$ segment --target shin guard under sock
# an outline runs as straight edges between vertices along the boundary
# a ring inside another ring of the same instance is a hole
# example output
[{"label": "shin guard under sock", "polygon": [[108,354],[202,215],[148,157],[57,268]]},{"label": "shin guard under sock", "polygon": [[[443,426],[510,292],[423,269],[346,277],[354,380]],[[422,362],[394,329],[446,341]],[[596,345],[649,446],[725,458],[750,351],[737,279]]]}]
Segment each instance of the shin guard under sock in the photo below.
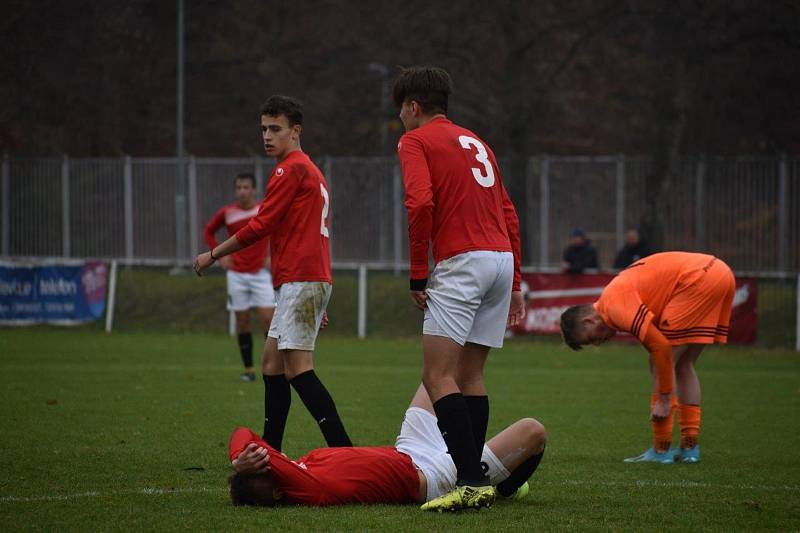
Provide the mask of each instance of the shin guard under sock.
[{"label": "shin guard under sock", "polygon": [[478,486],[486,484],[480,464],[480,456],[475,447],[475,442],[468,408],[463,396],[459,393],[454,393],[443,397],[433,404],[440,431],[457,470],[457,484]]},{"label": "shin guard under sock", "polygon": [[249,369],[253,367],[253,359],[252,350],[253,346],[252,341],[252,335],[249,333],[239,333],[237,337],[239,347],[242,360],[245,368]]},{"label": "shin guard under sock", "polygon": [[312,369],[296,376],[290,382],[291,384],[310,413],[318,423],[326,442],[329,447],[351,447],[352,443],[344,427],[336,408],[334,401],[325,387]]},{"label": "shin guard under sock", "polygon": [[283,435],[291,403],[291,390],[284,374],[277,375],[262,375],[265,387],[264,404],[264,427],[262,438],[276,450],[281,451]]},{"label": "shin guard under sock", "polygon": [[543,456],[544,450],[542,452],[530,457],[514,470],[511,473],[507,479],[497,485],[497,492],[503,496],[509,497],[531,477],[538,467]]},{"label": "shin guard under sock", "polygon": [[678,410],[678,417],[681,435],[681,442],[680,446],[687,449],[692,448],[697,444],[701,423],[701,408],[699,405],[687,404],[680,404]]},{"label": "shin guard under sock", "polygon": [[[670,413],[666,418],[659,420],[652,420],[651,422],[654,440],[654,449],[659,452],[667,451],[670,448],[674,424],[674,415],[677,405],[677,399],[675,395],[671,395],[671,402]],[[653,392],[650,403],[651,409],[655,404],[659,395]]]},{"label": "shin guard under sock", "polygon": [[489,403],[488,396],[463,396],[469,411],[475,445],[479,455],[481,457],[485,441],[489,418]]}]

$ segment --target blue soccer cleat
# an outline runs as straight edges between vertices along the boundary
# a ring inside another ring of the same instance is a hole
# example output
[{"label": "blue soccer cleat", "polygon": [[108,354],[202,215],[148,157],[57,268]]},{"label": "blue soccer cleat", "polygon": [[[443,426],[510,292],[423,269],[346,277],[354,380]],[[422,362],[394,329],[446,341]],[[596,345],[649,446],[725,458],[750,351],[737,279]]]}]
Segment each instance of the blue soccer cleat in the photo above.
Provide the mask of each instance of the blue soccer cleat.
[{"label": "blue soccer cleat", "polygon": [[658,452],[654,448],[650,448],[638,456],[623,459],[625,463],[647,462],[651,462],[665,464],[670,464],[674,463],[674,454],[670,451]]},{"label": "blue soccer cleat", "polygon": [[679,452],[676,460],[685,463],[696,463],[700,462],[700,447],[698,443],[694,447],[686,449],[682,448],[679,449]]}]

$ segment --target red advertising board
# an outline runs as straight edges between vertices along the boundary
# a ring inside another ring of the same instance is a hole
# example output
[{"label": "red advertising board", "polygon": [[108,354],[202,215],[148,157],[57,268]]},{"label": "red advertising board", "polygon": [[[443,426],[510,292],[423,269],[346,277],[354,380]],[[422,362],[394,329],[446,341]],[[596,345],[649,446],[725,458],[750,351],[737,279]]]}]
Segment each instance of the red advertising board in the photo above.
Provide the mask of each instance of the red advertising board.
[{"label": "red advertising board", "polygon": [[[578,275],[543,273],[523,274],[523,291],[526,292],[527,314],[522,323],[513,329],[515,334],[535,333],[540,334],[560,334],[559,320],[564,310],[573,305],[592,303],[597,300],[603,289],[613,278],[614,274],[586,274]],[[736,278],[737,286],[730,325],[729,342],[737,344],[752,344],[756,341],[757,325],[757,281],[753,278]],[[628,334],[620,337],[631,339]]]}]

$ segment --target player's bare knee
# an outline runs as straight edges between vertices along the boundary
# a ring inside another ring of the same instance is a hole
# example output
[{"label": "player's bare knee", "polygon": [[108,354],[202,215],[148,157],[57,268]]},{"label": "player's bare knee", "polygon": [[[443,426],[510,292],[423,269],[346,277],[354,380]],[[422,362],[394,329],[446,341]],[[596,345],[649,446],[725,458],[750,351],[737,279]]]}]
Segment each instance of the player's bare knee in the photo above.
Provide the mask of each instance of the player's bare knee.
[{"label": "player's bare knee", "polygon": [[276,375],[284,373],[284,369],[283,358],[274,345],[275,341],[274,339],[267,338],[262,355],[262,372],[267,375]]},{"label": "player's bare knee", "polygon": [[694,360],[686,358],[682,358],[675,364],[675,372],[677,376],[684,376],[692,374],[694,371]]},{"label": "player's bare knee", "polygon": [[459,389],[466,395],[471,393],[468,391],[477,390],[482,390],[484,386],[482,372],[465,376],[460,373],[456,382]]},{"label": "player's bare knee", "polygon": [[314,369],[311,352],[302,352],[290,350],[282,352],[283,367],[285,371],[286,378],[290,380],[303,373]]},{"label": "player's bare knee", "polygon": [[535,454],[541,453],[544,449],[546,443],[547,435],[545,427],[538,420],[531,418],[526,418],[520,421],[526,445],[532,449]]},{"label": "player's bare knee", "polygon": [[248,333],[251,331],[250,324],[250,319],[249,315],[247,315],[240,313],[236,313],[236,328],[238,333]]},{"label": "player's bare knee", "polygon": [[428,391],[439,386],[448,376],[437,369],[433,369],[424,367],[422,372],[421,379],[422,383]]}]

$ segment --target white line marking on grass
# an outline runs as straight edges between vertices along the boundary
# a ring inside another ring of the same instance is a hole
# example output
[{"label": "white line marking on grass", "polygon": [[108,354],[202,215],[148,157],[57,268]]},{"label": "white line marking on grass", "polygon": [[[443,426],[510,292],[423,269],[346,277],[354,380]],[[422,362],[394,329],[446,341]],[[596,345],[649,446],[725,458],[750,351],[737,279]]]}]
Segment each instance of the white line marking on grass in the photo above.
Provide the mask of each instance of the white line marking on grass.
[{"label": "white line marking on grass", "polygon": [[206,493],[227,492],[228,488],[209,488],[205,487],[189,488],[180,489],[176,488],[159,488],[147,487],[142,489],[134,490],[111,491],[107,492],[90,491],[79,493],[62,495],[40,496],[22,497],[24,496],[0,496],[0,503],[13,502],[22,502],[61,501],[92,497],[105,497],[123,495],[164,495],[194,493]]},{"label": "white line marking on grass", "polygon": [[[614,481],[563,480],[554,482],[539,482],[534,484],[547,485],[576,486],[583,485],[592,486],[678,488],[726,489],[745,490],[777,491],[800,492],[800,486],[784,485],[771,486],[767,485],[737,484],[717,484],[687,481],[676,481],[638,480],[630,482]],[[52,501],[65,501],[83,498],[100,497],[110,497],[122,495],[153,495],[157,496],[179,494],[228,492],[228,488],[213,488],[203,487],[179,489],[175,488],[165,488],[147,487],[141,489],[103,492],[93,491],[71,494],[43,496],[0,496],[0,503],[18,503]]]},{"label": "white line marking on grass", "polygon": [[693,488],[716,489],[752,490],[773,491],[781,491],[800,492],[800,486],[784,485],[771,486],[767,485],[737,484],[717,484],[688,481],[669,481],[647,480],[638,480],[630,482],[613,481],[569,480],[563,480],[559,482],[545,482],[541,484],[562,485],[621,486],[667,488]]}]

